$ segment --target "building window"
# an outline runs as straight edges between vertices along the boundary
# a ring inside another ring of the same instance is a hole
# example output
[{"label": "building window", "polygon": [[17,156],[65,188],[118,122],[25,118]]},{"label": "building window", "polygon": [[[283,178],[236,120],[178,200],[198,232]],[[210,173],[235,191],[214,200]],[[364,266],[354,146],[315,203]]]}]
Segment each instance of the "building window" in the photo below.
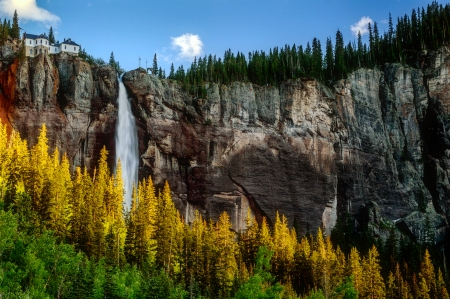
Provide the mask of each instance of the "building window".
[{"label": "building window", "polygon": [[34,54],[33,53],[33,50],[31,48],[30,50],[30,55]]},{"label": "building window", "polygon": [[42,40],[40,40],[41,45],[42,44]]},{"label": "building window", "polygon": [[37,39],[36,41],[36,45],[38,43]]},{"label": "building window", "polygon": [[65,48],[66,49],[67,49],[66,45]]},{"label": "building window", "polygon": [[35,51],[35,56],[37,53],[37,48]]},{"label": "building window", "polygon": [[47,41],[45,41],[46,46],[47,45]]},{"label": "building window", "polygon": [[39,53],[42,53],[42,49],[39,49]]},{"label": "building window", "polygon": [[74,47],[74,51],[76,51],[76,47]]},{"label": "building window", "polygon": [[29,43],[32,44],[32,41],[30,39]]}]

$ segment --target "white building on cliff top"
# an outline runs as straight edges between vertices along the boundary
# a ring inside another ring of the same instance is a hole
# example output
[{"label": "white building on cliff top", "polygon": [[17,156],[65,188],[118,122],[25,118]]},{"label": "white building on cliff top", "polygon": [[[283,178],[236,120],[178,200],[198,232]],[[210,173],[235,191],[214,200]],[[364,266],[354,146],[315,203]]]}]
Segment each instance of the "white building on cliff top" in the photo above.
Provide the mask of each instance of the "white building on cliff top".
[{"label": "white building on cliff top", "polygon": [[81,46],[77,44],[69,38],[60,43],[51,44],[48,39],[45,33],[40,35],[36,35],[24,33],[22,38],[25,40],[26,52],[26,56],[30,57],[34,57],[42,53],[47,54],[57,54],[62,52],[66,52],[74,55],[78,55]]}]

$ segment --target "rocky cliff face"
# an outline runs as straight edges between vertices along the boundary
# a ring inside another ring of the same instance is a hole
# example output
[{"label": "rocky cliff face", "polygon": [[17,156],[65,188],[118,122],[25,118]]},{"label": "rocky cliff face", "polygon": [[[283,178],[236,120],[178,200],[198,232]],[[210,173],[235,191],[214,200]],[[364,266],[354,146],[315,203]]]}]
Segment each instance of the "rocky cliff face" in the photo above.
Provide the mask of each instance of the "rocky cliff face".
[{"label": "rocky cliff face", "polygon": [[151,174],[158,184],[169,179],[178,207],[188,221],[193,218],[193,210],[198,209],[207,217],[216,218],[224,209],[230,214],[235,228],[243,228],[246,211],[249,207],[258,219],[266,216],[273,221],[277,210],[299,224],[301,232],[323,225],[329,234],[335,224],[337,215],[344,212],[354,214],[357,225],[365,225],[369,221],[376,231],[383,235],[382,228],[395,225],[413,238],[420,238],[427,218],[436,229],[437,242],[442,242],[447,234],[450,211],[448,172],[450,168],[449,111],[449,54],[443,50],[421,56],[419,61],[420,69],[394,64],[386,65],[380,70],[361,69],[351,74],[347,80],[341,80],[331,89],[312,79],[306,78],[286,82],[279,87],[261,86],[238,82],[225,86],[207,85],[207,97],[202,99],[186,95],[175,81],[160,80],[140,69],[126,73],[123,80],[133,101],[139,125],[141,163],[140,176]]},{"label": "rocky cliff face", "polygon": [[[177,207],[188,222],[193,219],[195,210],[199,210],[205,217],[217,219],[221,211],[228,211],[235,229],[245,228],[244,218],[249,208],[259,221],[265,216],[272,223],[277,211],[287,216],[291,224],[295,219],[302,233],[322,225],[329,234],[339,215],[345,212],[352,214],[357,225],[370,225],[382,236],[386,227],[394,225],[413,238],[420,238],[427,220],[436,228],[437,242],[443,242],[448,234],[450,211],[450,185],[448,177],[450,169],[450,55],[444,47],[441,51],[419,55],[417,68],[391,64],[375,70],[361,69],[329,88],[310,78],[288,81],[276,87],[237,82],[227,86],[207,85],[207,95],[204,99],[187,95],[176,81],[160,80],[140,69],[125,73],[123,80],[131,97],[138,126],[141,177],[151,175],[157,185],[169,180]],[[73,165],[86,165],[91,170],[103,145],[113,152],[118,87],[114,70],[106,66],[92,67],[80,59],[62,54],[54,57],[40,56],[23,63],[14,62],[0,66],[0,117],[34,144],[42,122],[47,124],[51,146],[56,145],[68,154]]]},{"label": "rocky cliff face", "polygon": [[[56,56],[40,55],[33,59],[20,63],[16,60],[12,60],[9,64],[3,64],[0,73],[0,114],[2,121],[8,123],[11,127],[20,132],[22,137],[27,139],[30,145],[36,143],[42,123],[46,123],[50,148],[57,146],[59,150],[66,153],[74,166],[85,166],[92,169],[98,160],[98,155],[101,148],[105,144],[109,151],[114,150],[114,137],[117,106],[116,102],[118,91],[116,74],[114,70],[107,66],[92,67],[81,59],[64,53]],[[114,151],[110,157],[112,165],[114,158]]]}]

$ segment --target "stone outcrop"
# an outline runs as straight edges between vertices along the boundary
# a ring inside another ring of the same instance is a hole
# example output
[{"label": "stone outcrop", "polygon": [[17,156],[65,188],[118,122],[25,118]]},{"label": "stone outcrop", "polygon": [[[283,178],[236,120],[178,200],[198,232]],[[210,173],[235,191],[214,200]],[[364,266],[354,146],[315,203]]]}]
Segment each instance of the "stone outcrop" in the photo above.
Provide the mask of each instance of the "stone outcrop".
[{"label": "stone outcrop", "polygon": [[[110,151],[114,149],[115,124],[117,116],[117,106],[116,102],[118,91],[117,80],[115,70],[108,66],[91,66],[80,58],[63,53],[55,56],[40,55],[33,59],[28,59],[21,63],[14,59],[8,66],[3,66],[0,73],[1,103],[0,114],[2,121],[8,123],[11,127],[20,132],[22,137],[27,139],[31,147],[36,142],[42,123],[46,124],[50,148],[57,146],[61,152],[66,152],[73,166],[85,166],[92,169],[97,161],[100,149],[105,144]],[[114,158],[114,152],[110,156],[112,166]]]}]

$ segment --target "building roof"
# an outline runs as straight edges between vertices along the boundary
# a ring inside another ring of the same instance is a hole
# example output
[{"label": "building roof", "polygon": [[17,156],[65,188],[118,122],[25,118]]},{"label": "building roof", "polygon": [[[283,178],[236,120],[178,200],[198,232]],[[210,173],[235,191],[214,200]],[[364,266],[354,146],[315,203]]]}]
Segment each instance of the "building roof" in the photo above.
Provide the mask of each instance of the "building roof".
[{"label": "building roof", "polygon": [[25,38],[31,39],[35,39],[40,38],[48,39],[47,35],[44,33],[45,34],[36,35],[32,34],[24,33]]},{"label": "building roof", "polygon": [[77,46],[81,46],[77,44],[69,38],[69,39],[66,40],[61,43],[61,44],[65,44]]},{"label": "building roof", "polygon": [[38,38],[38,35],[31,34],[25,33],[24,34],[25,38],[31,39],[35,39]]}]

